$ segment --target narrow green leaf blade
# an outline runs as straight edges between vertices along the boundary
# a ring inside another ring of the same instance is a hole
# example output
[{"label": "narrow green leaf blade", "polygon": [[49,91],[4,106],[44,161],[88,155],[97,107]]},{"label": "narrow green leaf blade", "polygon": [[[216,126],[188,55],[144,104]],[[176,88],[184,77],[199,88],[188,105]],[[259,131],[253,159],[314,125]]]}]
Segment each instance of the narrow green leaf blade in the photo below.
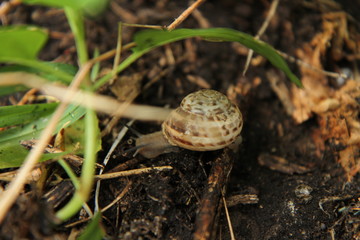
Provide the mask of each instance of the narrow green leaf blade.
[{"label": "narrow green leaf blade", "polygon": [[91,221],[86,227],[78,239],[79,240],[85,240],[90,239],[94,240],[103,239],[104,235],[105,237],[105,232],[101,225],[101,213],[99,212],[95,214]]},{"label": "narrow green leaf blade", "polygon": [[[12,63],[25,64],[23,65],[9,65],[0,67],[0,73],[11,72],[25,72],[37,74],[48,80],[53,81],[60,81],[65,84],[69,84],[72,80],[76,73],[78,69],[74,66],[69,64],[56,62],[44,62],[36,60],[30,60],[23,62],[23,60],[17,61],[13,59],[8,59],[7,63],[12,62]],[[0,86],[0,95],[2,88],[8,86]],[[27,89],[26,86],[22,88]]]},{"label": "narrow green leaf blade", "polygon": [[0,96],[3,96],[11,94],[17,92],[21,92],[27,90],[28,88],[22,85],[12,85],[10,86],[2,86],[0,89]]},{"label": "narrow green leaf blade", "polygon": [[22,2],[33,5],[34,4],[42,5],[52,7],[58,7],[63,8],[68,7],[74,9],[81,10],[87,14],[89,16],[95,17],[97,16],[105,10],[108,4],[109,0],[23,0]]},{"label": "narrow green leaf blade", "polygon": [[32,104],[17,106],[18,105],[12,106],[6,106],[0,107],[0,127],[14,126],[20,124],[25,124],[35,120],[41,117],[52,114],[54,110],[58,104],[56,103],[49,103],[47,104]]},{"label": "narrow green leaf blade", "polygon": [[[20,167],[28,152],[20,143],[23,139],[24,140],[38,139],[41,132],[46,126],[52,114],[49,114],[22,126],[11,128],[4,131],[0,132],[0,169],[4,168],[15,167]],[[55,131],[56,134],[60,129],[67,127],[78,120],[84,115],[86,110],[81,107],[73,105],[69,105],[66,111],[63,115],[59,122]],[[49,159],[55,155],[45,154],[42,159]]]},{"label": "narrow green leaf blade", "polygon": [[82,0],[75,0],[77,1],[71,0],[60,0],[62,1],[56,0],[24,0],[21,2],[28,4],[35,5],[35,4],[53,7],[69,7],[77,9],[81,8],[86,1]]},{"label": "narrow green leaf blade", "polygon": [[134,39],[137,45],[133,48],[134,54],[140,55],[145,53],[156,47],[169,43],[180,40],[193,37],[201,37],[206,40],[219,41],[225,41],[238,42],[251,49],[268,59],[273,65],[284,72],[290,80],[298,86],[302,86],[300,81],[292,72],[284,60],[276,51],[273,47],[262,41],[254,39],[251,35],[231,29],[225,28],[210,28],[208,29],[178,29],[171,31],[150,29],[152,30],[144,30],[136,34]]},{"label": "narrow green leaf blade", "polygon": [[[29,153],[29,150],[28,150],[24,147],[20,145],[20,143],[15,144],[14,142],[6,142],[0,146],[0,169],[17,167],[21,166],[22,163],[25,158]],[[66,152],[62,153],[53,153],[43,154],[40,160],[40,162],[42,162],[48,160],[53,159],[66,154]]]}]

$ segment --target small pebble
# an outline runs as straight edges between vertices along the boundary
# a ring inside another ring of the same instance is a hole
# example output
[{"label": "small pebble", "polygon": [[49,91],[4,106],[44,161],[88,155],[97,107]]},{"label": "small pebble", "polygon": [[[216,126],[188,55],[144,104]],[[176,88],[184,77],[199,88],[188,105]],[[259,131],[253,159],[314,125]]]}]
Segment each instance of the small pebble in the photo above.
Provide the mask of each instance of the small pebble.
[{"label": "small pebble", "polygon": [[295,193],[296,197],[297,197],[304,203],[309,203],[312,198],[311,193],[313,191],[312,187],[309,186],[305,184],[299,184],[295,189]]}]

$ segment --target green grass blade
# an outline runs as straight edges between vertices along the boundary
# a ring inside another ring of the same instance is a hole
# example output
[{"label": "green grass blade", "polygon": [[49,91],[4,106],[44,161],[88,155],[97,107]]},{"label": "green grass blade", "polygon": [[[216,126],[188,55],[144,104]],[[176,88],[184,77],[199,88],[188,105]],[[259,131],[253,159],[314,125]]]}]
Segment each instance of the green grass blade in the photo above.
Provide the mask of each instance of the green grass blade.
[{"label": "green grass blade", "polygon": [[101,226],[101,213],[99,212],[94,215],[94,216],[91,220],[91,222],[87,225],[85,229],[82,233],[78,239],[79,240],[88,240],[86,239],[98,240],[103,239],[104,235],[105,237],[105,232],[103,228]]},{"label": "green grass blade", "polygon": [[[3,143],[0,147],[0,169],[8,168],[12,168],[21,166],[22,163],[25,158],[29,153],[29,150],[28,150],[24,147],[20,145],[20,143],[15,144],[14,142],[5,142],[7,143]],[[55,153],[43,154],[41,158],[40,157],[40,162],[46,161],[52,159],[57,158],[61,156],[66,154],[66,152],[62,153]]]},{"label": "green grass blade", "polygon": [[7,72],[25,72],[37,74],[48,80],[53,81],[61,81],[66,84],[70,83],[79,69],[74,66],[69,64],[56,62],[47,62],[35,61],[36,66],[34,67],[27,66],[21,65],[12,65],[4,66],[0,68],[0,73]]},{"label": "green grass blade", "polygon": [[156,30],[152,29],[142,31],[135,35],[135,41],[137,45],[133,50],[136,52],[143,52],[168,43],[192,37],[201,37],[206,40],[238,42],[266,58],[277,68],[283,71],[291,81],[300,87],[302,85],[299,79],[293,74],[284,60],[276,51],[272,46],[262,41],[254,39],[251,35],[231,29],[225,28],[210,28],[208,29],[177,29],[172,31]]},{"label": "green grass blade", "polygon": [[[143,55],[151,50],[152,49],[147,49],[147,51],[135,52],[128,57],[116,68],[116,72],[119,73],[125,69],[134,62],[138,59]],[[93,84],[93,89],[95,89],[95,90],[99,88],[112,78],[113,78],[113,72],[110,72],[101,78]]]},{"label": "green grass blade", "polygon": [[58,105],[57,103],[49,103],[47,104],[32,104],[17,106],[18,105],[12,106],[6,106],[0,107],[0,127],[14,126],[20,124],[25,124],[47,115],[50,115]]},{"label": "green grass blade", "polygon": [[99,145],[100,131],[98,127],[98,120],[94,111],[88,108],[85,117],[85,149],[84,162],[82,166],[82,171],[80,179],[80,186],[75,193],[72,199],[61,209],[56,213],[56,216],[63,221],[68,219],[78,212],[81,209],[83,202],[87,200],[91,192],[92,186],[93,186],[95,169],[94,167],[97,159],[96,155],[98,150]]},{"label": "green grass blade", "polygon": [[[143,55],[155,48],[172,42],[194,37],[202,37],[204,40],[234,42],[238,42],[251,49],[268,59],[273,65],[283,71],[291,81],[301,88],[302,85],[300,81],[292,72],[282,57],[277,53],[275,49],[266,43],[255,39],[252,36],[242,32],[226,28],[211,28],[207,29],[178,29],[171,31],[153,29],[140,31],[135,35],[134,40],[137,46],[133,48],[133,54],[123,61],[116,69],[117,73],[121,72],[124,69]],[[111,79],[111,72],[100,79],[94,86],[95,90]]]},{"label": "green grass blade", "polygon": [[1,57],[0,55],[0,63],[3,62],[3,63],[12,64],[16,64],[24,66],[35,69],[41,75],[47,78],[50,76],[52,77],[49,79],[55,79],[60,80],[64,82],[69,83],[73,80],[73,76],[65,72],[56,65],[50,64],[48,63],[50,62],[45,62],[33,59],[20,58],[10,57]]},{"label": "green grass blade", "polygon": [[[42,131],[46,126],[47,123],[51,116],[49,113],[48,115],[41,117],[36,120],[24,125],[8,129],[4,131],[0,132],[0,169],[4,168],[15,167],[19,167],[22,163],[28,153],[28,152],[24,147],[20,145],[20,140],[26,140],[37,139]],[[85,113],[85,109],[78,106],[73,105],[69,105],[66,111],[63,116],[60,120],[57,126],[55,133],[59,131],[60,129],[68,126],[76,121],[82,117]],[[42,160],[51,158],[51,154],[45,154]],[[53,158],[56,155],[52,155]]]},{"label": "green grass blade", "polygon": [[88,15],[93,17],[97,16],[105,10],[108,4],[109,0],[24,0],[21,2],[28,4],[34,4],[47,6],[52,7],[58,7],[63,8],[68,7],[74,9],[81,10],[87,14]]},{"label": "green grass blade", "polygon": [[76,9],[82,8],[82,7],[86,1],[82,0],[60,0],[62,1],[56,0],[23,0],[22,2],[27,4],[36,5],[41,5],[53,7],[62,7],[60,8],[66,7],[70,7]]},{"label": "green grass blade", "polygon": [[70,7],[65,7],[65,13],[67,17],[69,24],[75,39],[77,54],[78,52],[78,57],[80,65],[81,65],[85,64],[88,60],[88,55],[85,37],[84,19],[83,15],[81,11]]},{"label": "green grass blade", "polygon": [[18,92],[21,92],[27,90],[28,88],[22,85],[13,85],[9,86],[2,86],[0,89],[0,96],[3,96]]}]

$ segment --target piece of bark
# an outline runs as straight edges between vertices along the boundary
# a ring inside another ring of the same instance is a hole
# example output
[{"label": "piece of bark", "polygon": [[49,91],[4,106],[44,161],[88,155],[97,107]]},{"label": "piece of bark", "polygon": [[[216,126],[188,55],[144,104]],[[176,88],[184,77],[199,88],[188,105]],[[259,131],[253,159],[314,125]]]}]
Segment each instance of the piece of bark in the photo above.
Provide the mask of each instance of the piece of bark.
[{"label": "piece of bark", "polygon": [[216,236],[216,231],[214,228],[216,225],[216,220],[219,212],[220,206],[220,200],[222,195],[225,191],[225,187],[233,165],[233,159],[231,150],[226,148],[221,155],[215,160],[208,178],[208,182],[204,192],[202,198],[198,213],[196,217],[195,228],[195,232],[193,236],[193,240],[205,240],[212,239]]},{"label": "piece of bark", "polygon": [[312,170],[308,168],[294,163],[290,162],[284,158],[266,153],[263,153],[259,155],[258,160],[259,165],[267,167],[272,170],[287,174],[292,175],[295,173],[299,174],[303,174],[308,172]]},{"label": "piece of bark", "polygon": [[291,96],[290,92],[285,83],[281,78],[277,72],[272,69],[266,72],[266,76],[270,83],[270,85],[272,89],[276,94],[283,105],[287,114],[291,116],[293,113],[295,108],[291,100]]}]

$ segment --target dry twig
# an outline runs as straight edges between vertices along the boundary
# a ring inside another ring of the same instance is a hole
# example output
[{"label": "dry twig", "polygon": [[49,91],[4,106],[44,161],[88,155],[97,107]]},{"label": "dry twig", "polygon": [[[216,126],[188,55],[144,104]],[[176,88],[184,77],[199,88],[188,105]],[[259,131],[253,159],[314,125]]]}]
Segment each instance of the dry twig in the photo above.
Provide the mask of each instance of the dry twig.
[{"label": "dry twig", "polygon": [[224,193],[222,193],[222,201],[224,206],[226,217],[227,220],[230,233],[231,240],[235,240],[235,237],[232,225],[231,220],[228,209],[226,201],[224,195]]},{"label": "dry twig", "polygon": [[211,239],[214,230],[215,220],[218,213],[220,201],[223,192],[227,182],[228,177],[231,171],[233,164],[233,159],[231,156],[231,150],[227,148],[223,152],[214,162],[208,180],[208,182],[203,195],[196,219],[195,226],[194,240],[202,240]]},{"label": "dry twig", "polygon": [[172,30],[174,29],[184,21],[190,14],[204,2],[206,1],[204,0],[198,0],[195,2],[184,11],[182,12],[180,16],[173,21],[167,28],[167,30]]},{"label": "dry twig", "polygon": [[110,115],[127,117],[134,119],[152,121],[163,121],[171,111],[171,109],[143,105],[139,105],[127,103],[120,103],[116,100],[110,97],[93,93],[89,93],[81,90],[70,92],[73,94],[70,98],[66,97],[68,93],[71,89],[57,85],[48,83],[40,77],[33,74],[18,72],[13,73],[0,73],[0,85],[17,84],[22,84],[37,88],[42,91],[57,98],[65,103],[72,103],[91,108],[97,111],[106,113]]},{"label": "dry twig", "polygon": [[[113,143],[105,158],[103,162],[103,166],[105,167],[109,161],[111,156],[113,152],[116,148],[127,132],[128,130],[128,128],[124,126]],[[100,191],[100,186],[101,182],[100,180],[96,183],[95,196],[95,212],[97,212],[99,208],[99,204],[98,199]],[[128,124],[128,126],[131,126],[134,121],[135,120],[131,120]],[[102,168],[101,170],[100,168],[99,174],[100,176],[103,172],[104,168]]]},{"label": "dry twig", "polygon": [[159,167],[151,167],[138,169],[123,171],[119,172],[115,172],[107,173],[100,175],[95,175],[95,178],[98,180],[109,179],[121,177],[136,175],[145,174],[150,173],[156,171],[165,171],[174,169],[170,166],[161,166]]},{"label": "dry twig", "polygon": [[91,64],[86,64],[81,67],[78,73],[75,77],[64,97],[68,101],[61,102],[44,130],[41,135],[39,141],[26,157],[17,177],[10,183],[6,191],[1,194],[0,201],[0,223],[5,219],[6,214],[15,201],[18,195],[19,195],[23,188],[28,176],[38,161],[51,137],[58,121],[61,117],[65,110],[69,102],[75,95],[77,90],[87,74],[90,70]]},{"label": "dry twig", "polygon": [[[270,22],[270,21],[274,15],[276,10],[279,3],[279,0],[274,0],[271,5],[269,12],[266,18],[258,32],[254,38],[254,39],[258,40],[263,34],[268,26]],[[244,67],[243,74],[244,75],[245,75],[247,71],[252,57],[254,52],[251,48],[248,53],[246,62]]]}]

